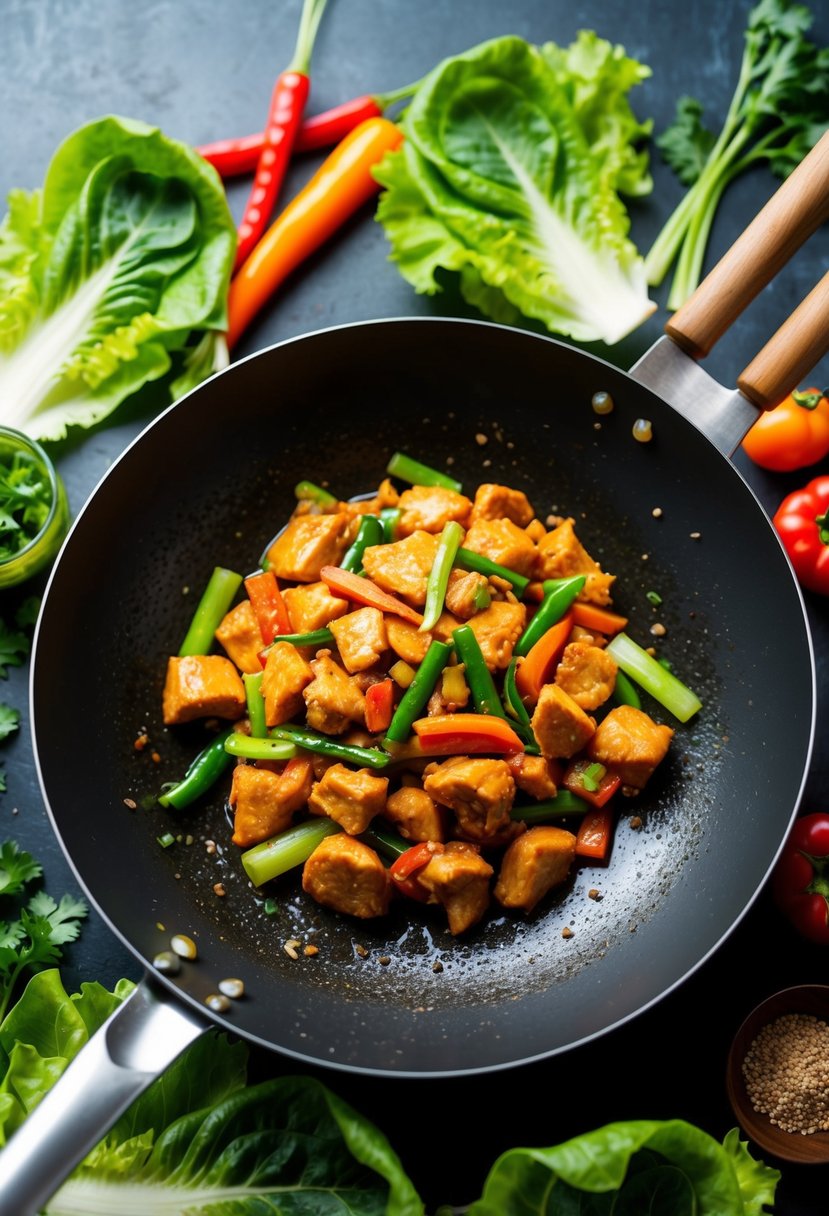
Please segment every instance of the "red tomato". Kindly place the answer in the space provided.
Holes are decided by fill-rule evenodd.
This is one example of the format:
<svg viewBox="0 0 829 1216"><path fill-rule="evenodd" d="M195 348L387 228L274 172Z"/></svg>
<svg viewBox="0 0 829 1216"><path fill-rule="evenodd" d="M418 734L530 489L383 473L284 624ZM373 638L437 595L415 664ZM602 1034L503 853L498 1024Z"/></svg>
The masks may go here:
<svg viewBox="0 0 829 1216"><path fill-rule="evenodd" d="M829 595L829 474L811 480L805 487L790 494L783 500L773 518L774 525L780 536L799 581L803 587L822 595Z"/></svg>
<svg viewBox="0 0 829 1216"><path fill-rule="evenodd" d="M829 945L829 813L813 813L796 819L774 871L772 883L773 894L778 905L792 923L804 937L819 944Z"/></svg>

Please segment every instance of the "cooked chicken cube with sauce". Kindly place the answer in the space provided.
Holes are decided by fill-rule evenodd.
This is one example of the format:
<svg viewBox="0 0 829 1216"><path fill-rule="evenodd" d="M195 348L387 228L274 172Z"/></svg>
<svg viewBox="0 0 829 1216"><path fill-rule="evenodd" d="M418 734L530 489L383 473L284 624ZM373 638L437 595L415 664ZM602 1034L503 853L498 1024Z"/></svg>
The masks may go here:
<svg viewBox="0 0 829 1216"><path fill-rule="evenodd" d="M470 524L480 520L495 520L506 518L521 528L527 527L533 519L535 513L525 493L500 484L486 483L477 487L470 515Z"/></svg>
<svg viewBox="0 0 829 1216"><path fill-rule="evenodd" d="M383 613L374 607L363 607L330 622L330 626L343 664L348 672L353 673L364 670L374 665L388 647L388 639Z"/></svg>
<svg viewBox="0 0 829 1216"><path fill-rule="evenodd" d="M376 852L365 844L344 833L338 833L323 839L303 866L302 888L319 903L339 913L366 919L386 915L391 895L391 883L386 869Z"/></svg>
<svg viewBox="0 0 829 1216"><path fill-rule="evenodd" d="M602 571L600 565L591 557L574 532L574 519L567 518L538 542L534 577L539 580L562 578L582 574L586 575L586 582L578 598L604 607L611 603L610 588L616 577Z"/></svg>
<svg viewBox="0 0 829 1216"><path fill-rule="evenodd" d="M611 710L599 725L587 748L590 758L608 767L621 778L623 786L633 791L641 790L667 753L674 733L673 728L658 724L644 711L627 705L621 705Z"/></svg>
<svg viewBox="0 0 829 1216"><path fill-rule="evenodd" d="M349 611L350 605L348 601L333 594L325 583L318 581L282 590L282 595L291 623L293 631L298 633L314 631L329 626L332 621L344 615Z"/></svg>
<svg viewBox="0 0 829 1216"><path fill-rule="evenodd" d="M439 533L447 522L453 521L464 524L468 517L472 504L466 496L450 489L434 486L412 486L401 494L397 504L402 512L397 531L399 536L405 537L418 530L422 530L433 533Z"/></svg>
<svg viewBox="0 0 829 1216"><path fill-rule="evenodd" d="M246 848L265 840L286 830L291 824L293 815L305 806L312 787L313 771L310 759L306 757L295 757L279 772L246 764L238 764L234 769L229 801L230 808L235 810L233 844Z"/></svg>
<svg viewBox="0 0 829 1216"><path fill-rule="evenodd" d="M432 841L444 842L446 835L446 811L420 786L404 786L387 797L385 808L382 812L384 818L394 825L401 836L413 842Z"/></svg>
<svg viewBox="0 0 829 1216"><path fill-rule="evenodd" d="M486 520L481 519L474 522L466 534L464 548L488 558L510 570L528 577L532 574L537 558L536 546L524 530L508 519Z"/></svg>
<svg viewBox="0 0 829 1216"><path fill-rule="evenodd" d="M569 758L583 749L594 733L595 723L562 688L554 684L548 684L543 686L531 720L533 731L543 756L549 759Z"/></svg>
<svg viewBox="0 0 829 1216"><path fill-rule="evenodd" d="M614 690L618 668L614 659L602 649L584 642L572 642L565 647L560 663L556 669L555 682L585 711L595 710L609 698Z"/></svg>
<svg viewBox="0 0 829 1216"><path fill-rule="evenodd" d="M165 725L177 725L202 717L216 717L235 721L243 716L246 706L245 688L241 676L229 658L218 655L190 655L181 657L173 656L168 661L162 701L163 718Z"/></svg>
<svg viewBox="0 0 829 1216"><path fill-rule="evenodd" d="M488 608L472 617L468 623L478 642L488 669L493 672L505 669L512 658L514 647L525 627L527 613L524 604L508 600L498 600L492 602ZM439 636L438 628L440 621L435 629L435 636Z"/></svg>
<svg viewBox="0 0 829 1216"><path fill-rule="evenodd" d="M253 674L263 670L259 655L264 645L258 622L253 607L248 599L243 599L223 617L214 635L231 660L242 673Z"/></svg>
<svg viewBox="0 0 829 1216"><path fill-rule="evenodd" d="M277 577L299 582L311 583L319 579L321 569L325 566L338 564L350 542L349 517L343 513L328 514L308 514L293 517L267 551L268 566Z"/></svg>
<svg viewBox="0 0 829 1216"><path fill-rule="evenodd" d="M480 921L489 906L489 892L490 880L494 872L492 866L481 857L475 846L458 840L449 841L442 853L436 853L417 876L418 883L434 900L442 905L446 911L450 933L455 936L465 932Z"/></svg>
<svg viewBox="0 0 829 1216"><path fill-rule="evenodd" d="M446 609L461 621L466 621L487 607L490 599L489 581L484 575L471 571L465 571L455 568L450 572L445 599Z"/></svg>
<svg viewBox="0 0 829 1216"><path fill-rule="evenodd" d="M327 768L320 781L315 784L308 799L308 808L313 814L324 815L338 823L350 835L358 835L366 830L373 818L385 810L388 785L388 778L378 776L366 767L355 771L340 763L336 763Z"/></svg>
<svg viewBox="0 0 829 1216"><path fill-rule="evenodd" d="M508 757L507 761L518 789L541 801L554 798L557 792L557 785L550 761L543 756L534 756L523 753Z"/></svg>
<svg viewBox="0 0 829 1216"><path fill-rule="evenodd" d="M576 837L569 831L554 826L541 825L530 828L510 844L504 854L494 892L495 899L505 907L522 909L529 913L549 891L566 880L575 855Z"/></svg>
<svg viewBox="0 0 829 1216"><path fill-rule="evenodd" d="M505 760L459 756L455 756L442 763L427 766L424 770L424 789L437 802L451 809L455 814L459 831L464 837L476 842L484 842L495 837L510 824L510 814L515 794L515 783L508 764Z"/></svg>
<svg viewBox="0 0 829 1216"><path fill-rule="evenodd" d="M419 665L422 661L432 640L432 634L428 632L421 632L418 626L394 616L390 615L386 618L386 629L389 646L396 656L413 666Z"/></svg>
<svg viewBox="0 0 829 1216"><path fill-rule="evenodd" d="M363 566L369 578L384 590L398 596L411 606L418 608L425 603L428 577L434 564L438 543L437 536L419 529L404 539L387 544L367 547L363 555Z"/></svg>
<svg viewBox="0 0 829 1216"><path fill-rule="evenodd" d="M288 722L302 710L304 705L303 692L315 677L311 665L293 644L284 641L275 643L269 648L261 684L261 692L265 702L265 717L267 726L272 727Z"/></svg>
<svg viewBox="0 0 829 1216"><path fill-rule="evenodd" d="M303 695L306 707L307 724L313 728L329 735L341 734L352 723L365 726L365 697L354 677L348 675L331 657L329 653L322 651L310 664L314 678L304 690Z"/></svg>

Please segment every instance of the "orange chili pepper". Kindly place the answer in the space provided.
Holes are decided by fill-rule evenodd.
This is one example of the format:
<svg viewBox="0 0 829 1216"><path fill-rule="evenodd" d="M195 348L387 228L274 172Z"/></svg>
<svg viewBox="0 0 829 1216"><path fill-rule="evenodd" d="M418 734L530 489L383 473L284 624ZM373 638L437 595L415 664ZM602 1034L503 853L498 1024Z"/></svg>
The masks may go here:
<svg viewBox="0 0 829 1216"><path fill-rule="evenodd" d="M515 685L520 696L533 704L537 701L543 686L548 680L559 660L571 633L574 619L572 608L539 639L515 669Z"/></svg>
<svg viewBox="0 0 829 1216"><path fill-rule="evenodd" d="M383 117L374 117L363 122L342 140L299 194L289 203L252 251L231 283L228 300L228 345L232 347L250 322L288 275L337 231L348 218L379 191L380 187L371 171L388 152L397 148L403 140L403 134L394 123Z"/></svg>
<svg viewBox="0 0 829 1216"><path fill-rule="evenodd" d="M431 754L480 753L512 753L523 752L524 744L506 720L494 715L464 714L453 713L428 717L416 720L413 724L413 729L424 748Z"/></svg>
<svg viewBox="0 0 829 1216"><path fill-rule="evenodd" d="M345 598L364 605L377 608L383 612L389 612L419 626L423 619L422 615L402 601L384 591L369 579L335 566L323 566L320 572L320 579L334 592Z"/></svg>

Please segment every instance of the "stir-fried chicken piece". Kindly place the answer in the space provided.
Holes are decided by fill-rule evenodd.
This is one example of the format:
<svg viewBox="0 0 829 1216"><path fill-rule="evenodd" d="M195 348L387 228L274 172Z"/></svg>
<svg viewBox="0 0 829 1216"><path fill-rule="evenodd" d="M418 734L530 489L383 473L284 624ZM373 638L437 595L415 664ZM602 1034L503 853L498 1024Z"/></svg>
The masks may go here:
<svg viewBox="0 0 829 1216"><path fill-rule="evenodd" d="M610 588L616 577L602 571L600 565L591 557L576 535L573 518L567 518L538 542L534 578L541 580L562 578L582 574L586 575L586 582L578 598L601 606L611 604Z"/></svg>
<svg viewBox="0 0 829 1216"><path fill-rule="evenodd" d="M249 600L244 598L224 616L215 632L215 636L233 662L242 672L250 674L257 673L262 669L259 654L263 647L262 636L254 610Z"/></svg>
<svg viewBox="0 0 829 1216"><path fill-rule="evenodd" d="M463 547L492 560L512 571L530 577L533 571L537 557L536 546L524 530L508 519L485 520L480 518L468 529Z"/></svg>
<svg viewBox="0 0 829 1216"><path fill-rule="evenodd" d="M511 771L517 787L539 801L555 798L557 791L557 784L551 769L550 761L543 756L534 756L523 753L518 753L506 759Z"/></svg>
<svg viewBox="0 0 829 1216"><path fill-rule="evenodd" d="M322 651L310 664L314 677L304 690L303 695L305 701L308 726L327 734L341 734L352 722L365 726L365 698L356 681L334 662L329 653Z"/></svg>
<svg viewBox="0 0 829 1216"><path fill-rule="evenodd" d="M365 919L386 915L391 894L391 883L386 869L375 850L343 832L324 838L303 866L302 888L321 904L337 912Z"/></svg>
<svg viewBox="0 0 829 1216"><path fill-rule="evenodd" d="M445 598L446 608L456 617L463 621L468 620L487 607L490 594L488 579L482 574L455 568L450 573Z"/></svg>
<svg viewBox="0 0 829 1216"><path fill-rule="evenodd" d="M183 657L173 656L168 661L162 704L164 725L178 725L202 717L216 717L235 721L243 716L246 705L245 687L239 672L228 657L217 655L192 655Z"/></svg>
<svg viewBox="0 0 829 1216"><path fill-rule="evenodd" d="M595 723L564 690L555 684L546 684L542 689L532 717L532 728L543 756L549 759L568 758L581 751L594 734Z"/></svg>
<svg viewBox="0 0 829 1216"><path fill-rule="evenodd" d="M480 520L496 520L504 518L508 519L521 528L525 528L533 519L534 511L525 493L500 484L484 483L477 488L470 516L470 523Z"/></svg>
<svg viewBox="0 0 829 1216"><path fill-rule="evenodd" d="M282 595L294 632L308 632L326 627L334 620L346 614L350 606L348 601L333 594L325 583L318 581L303 585L284 589Z"/></svg>
<svg viewBox="0 0 829 1216"><path fill-rule="evenodd" d="M608 767L622 779L623 789L638 791L643 788L657 766L665 758L674 732L672 728L658 724L644 711L627 705L621 705L611 710L597 728L587 749L590 758Z"/></svg>
<svg viewBox="0 0 829 1216"><path fill-rule="evenodd" d="M374 665L382 654L388 647L388 637L383 613L375 607L362 607L330 622L330 627L346 670L351 673L362 671Z"/></svg>
<svg viewBox="0 0 829 1216"><path fill-rule="evenodd" d="M286 830L290 825L294 813L305 806L312 787L313 770L310 758L298 756L287 762L282 772L240 763L234 770L228 805L235 810L233 843L245 849Z"/></svg>
<svg viewBox="0 0 829 1216"><path fill-rule="evenodd" d="M285 528L268 549L267 558L269 567L277 577L299 582L312 582L319 579L321 569L327 565L338 565L350 541L349 518L344 512L331 514L308 514L293 517Z"/></svg>
<svg viewBox="0 0 829 1216"><path fill-rule="evenodd" d="M610 697L614 690L618 668L614 659L602 649L584 642L571 642L565 648L560 662L556 670L555 683L560 687L585 711L596 709Z"/></svg>
<svg viewBox="0 0 829 1216"><path fill-rule="evenodd" d="M515 783L509 767L505 760L454 756L442 763L430 765L424 769L424 789L436 801L454 811L459 829L463 836L473 841L484 842L491 840L510 824L510 814L515 794Z"/></svg>
<svg viewBox="0 0 829 1216"><path fill-rule="evenodd" d="M420 529L432 533L439 533L447 522L454 521L464 524L469 514L472 504L466 496L453 490L441 487L417 485L407 489L401 494L397 505L403 512L398 524L398 536L405 537Z"/></svg>
<svg viewBox="0 0 829 1216"><path fill-rule="evenodd" d="M365 831L373 818L384 811L389 779L375 775L369 768L353 770L340 763L336 763L327 768L320 781L315 784L308 799L308 808L313 814L324 815L338 823L350 835L357 835Z"/></svg>
<svg viewBox="0 0 829 1216"><path fill-rule="evenodd" d="M489 884L494 870L480 855L475 846L458 840L449 841L442 853L437 853L417 875L418 883L446 910L450 933L457 936L469 929L481 919L489 905Z"/></svg>
<svg viewBox="0 0 829 1216"><path fill-rule="evenodd" d="M530 828L509 845L502 860L498 879L494 889L494 896L504 907L521 908L528 912L553 888L566 880L575 855L576 837L570 832L554 826L543 825Z"/></svg>
<svg viewBox="0 0 829 1216"><path fill-rule="evenodd" d="M387 798L383 816L394 824L399 834L407 840L418 842L431 840L442 842L446 836L445 827L446 813L421 786L403 786Z"/></svg>
<svg viewBox="0 0 829 1216"><path fill-rule="evenodd" d="M302 710L304 705L303 692L315 676L310 664L293 644L286 642L277 642L269 648L261 684L261 692L265 702L265 716L267 726L272 727L288 722Z"/></svg>
<svg viewBox="0 0 829 1216"><path fill-rule="evenodd" d="M438 542L437 536L419 529L401 541L369 547L363 553L363 566L368 576L382 589L398 596L413 607L421 607L425 602L428 577L435 559Z"/></svg>
<svg viewBox="0 0 829 1216"><path fill-rule="evenodd" d="M526 608L523 604L510 600L497 600L492 602L488 608L472 617L468 623L478 642L489 671L503 670L509 665L515 645L524 630L526 622Z"/></svg>

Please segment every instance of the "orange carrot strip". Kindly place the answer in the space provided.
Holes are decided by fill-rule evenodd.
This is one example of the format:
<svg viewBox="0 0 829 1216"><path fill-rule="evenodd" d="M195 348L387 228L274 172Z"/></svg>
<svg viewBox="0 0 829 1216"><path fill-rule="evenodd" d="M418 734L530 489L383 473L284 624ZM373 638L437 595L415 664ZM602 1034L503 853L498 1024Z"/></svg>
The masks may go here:
<svg viewBox="0 0 829 1216"><path fill-rule="evenodd" d="M441 754L480 752L515 753L524 751L524 745L516 733L504 719L491 715L467 714L445 714L418 719L413 724L413 730L422 744L434 755L439 747Z"/></svg>
<svg viewBox="0 0 829 1216"><path fill-rule="evenodd" d="M516 668L515 675L515 685L520 696L533 704L537 701L544 684L548 682L559 660L571 633L574 619L572 608L542 636Z"/></svg>
<svg viewBox="0 0 829 1216"><path fill-rule="evenodd" d="M384 591L369 579L334 566L324 566L320 572L320 579L334 592L342 597L364 605L377 608L381 611L391 613L415 624L422 624L423 616L402 601Z"/></svg>
<svg viewBox="0 0 829 1216"><path fill-rule="evenodd" d="M611 635L618 633L625 628L628 622L628 618L588 603L577 602L572 605L573 623L587 629Z"/></svg>

